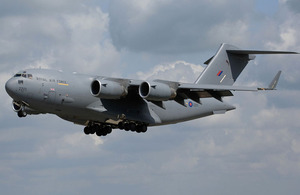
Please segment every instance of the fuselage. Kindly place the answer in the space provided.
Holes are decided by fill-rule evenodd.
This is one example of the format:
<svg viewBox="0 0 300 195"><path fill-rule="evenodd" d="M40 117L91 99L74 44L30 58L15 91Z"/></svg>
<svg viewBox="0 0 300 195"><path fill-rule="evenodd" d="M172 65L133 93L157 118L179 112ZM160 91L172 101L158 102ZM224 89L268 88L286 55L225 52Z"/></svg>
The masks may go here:
<svg viewBox="0 0 300 195"><path fill-rule="evenodd" d="M107 79L107 77L96 76L73 73L67 73L55 70L39 69L28 69L17 73L10 79L6 82L6 91L12 97L14 106L16 111L22 108L26 114L44 114L48 113L57 115L63 119L82 125L87 125L92 122L94 123L116 125L121 121L133 122L137 124L145 124L148 126L171 124L194 119L214 114L214 113L226 111L234 109L234 107L225 103L212 98L205 98L199 103L189 99L185 99L182 105L173 100L164 101L159 104L153 101L148 101L139 96L137 89L133 87L128 89L128 95L117 99L102 98L96 97L91 93L91 83L96 79L98 80Z"/></svg>

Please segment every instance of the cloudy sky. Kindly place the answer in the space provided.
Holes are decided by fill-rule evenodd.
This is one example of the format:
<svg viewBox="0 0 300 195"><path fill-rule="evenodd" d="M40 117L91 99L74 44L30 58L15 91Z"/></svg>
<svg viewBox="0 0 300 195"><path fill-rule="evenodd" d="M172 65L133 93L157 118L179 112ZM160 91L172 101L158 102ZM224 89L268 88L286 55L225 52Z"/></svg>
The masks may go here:
<svg viewBox="0 0 300 195"><path fill-rule="evenodd" d="M30 116L21 119L11 110L11 100L4 90L5 82L16 72L25 68L50 68L102 75L142 79L161 78L189 82L193 82L203 69L202 64L215 53L221 43L226 42L247 49L288 50L300 52L300 1L296 0L180 0L109 0L26 0L0 0L0 104L0 194L121 194L248 194L299 194L300 172L300 57L296 55L260 56L246 68L237 81L236 85L257 86L266 86L279 69L283 72L277 91L253 93L240 92L225 100L238 108L224 115L213 116L179 124L152 128L145 134L116 131L106 137L87 136L82 133L82 127L62 120L52 115Z"/></svg>

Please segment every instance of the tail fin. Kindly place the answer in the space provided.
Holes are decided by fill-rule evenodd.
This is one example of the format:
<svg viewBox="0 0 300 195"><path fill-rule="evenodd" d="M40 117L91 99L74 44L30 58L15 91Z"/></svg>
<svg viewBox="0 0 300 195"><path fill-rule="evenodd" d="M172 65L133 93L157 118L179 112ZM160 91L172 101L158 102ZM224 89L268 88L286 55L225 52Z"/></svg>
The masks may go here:
<svg viewBox="0 0 300 195"><path fill-rule="evenodd" d="M249 55L245 54L240 54L242 55L228 53L227 50L237 50L238 48L234 46L227 44L223 43L220 47L216 54L212 58L204 63L208 65L196 81L195 83L198 84L203 84L226 85L233 85L233 84L239 75L248 63L249 59L250 61ZM251 58L254 59L254 57Z"/></svg>
<svg viewBox="0 0 300 195"><path fill-rule="evenodd" d="M235 46L223 43L215 55L204 63L208 65L205 70L201 74L195 82L195 84L203 84L226 85L233 85L236 80L240 74L244 69L250 60L255 60L255 54L298 54L294 52L276 51L268 51L246 50L241 50L236 47Z"/></svg>

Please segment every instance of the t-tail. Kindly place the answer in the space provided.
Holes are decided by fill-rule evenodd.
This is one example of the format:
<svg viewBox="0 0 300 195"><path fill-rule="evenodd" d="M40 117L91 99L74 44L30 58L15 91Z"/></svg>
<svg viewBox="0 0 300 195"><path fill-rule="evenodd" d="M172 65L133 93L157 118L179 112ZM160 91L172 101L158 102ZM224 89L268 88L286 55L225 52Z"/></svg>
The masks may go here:
<svg viewBox="0 0 300 195"><path fill-rule="evenodd" d="M199 84L204 85L202 84L215 85L225 85L229 86L233 85L236 80L241 73L244 69L250 60L255 60L255 54L297 54L296 52L280 51L270 51L248 50L242 50L232 45L227 44L223 43L220 47L216 54L211 58L204 63L208 65L195 82L195 84ZM276 85L280 74L278 74L278 78L274 81L273 89Z"/></svg>

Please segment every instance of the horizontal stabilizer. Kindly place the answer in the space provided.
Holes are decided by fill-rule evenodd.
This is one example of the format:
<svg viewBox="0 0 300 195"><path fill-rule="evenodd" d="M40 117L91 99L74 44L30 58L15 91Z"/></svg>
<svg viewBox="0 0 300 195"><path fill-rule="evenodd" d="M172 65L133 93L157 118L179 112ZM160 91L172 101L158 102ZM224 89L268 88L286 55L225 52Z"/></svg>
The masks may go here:
<svg viewBox="0 0 300 195"><path fill-rule="evenodd" d="M223 43L218 50L215 55L204 62L207 66L201 74L194 83L201 85L205 84L216 85L222 85L229 86L233 85L250 60L254 60L257 54L298 54L297 52L285 51L277 51L255 50L246 50L240 49L232 45L227 44Z"/></svg>
<svg viewBox="0 0 300 195"><path fill-rule="evenodd" d="M243 55L248 54L300 54L296 52L284 51L271 51L255 50L225 50L229 53L234 54L245 54Z"/></svg>

